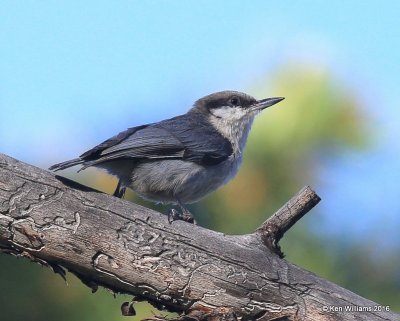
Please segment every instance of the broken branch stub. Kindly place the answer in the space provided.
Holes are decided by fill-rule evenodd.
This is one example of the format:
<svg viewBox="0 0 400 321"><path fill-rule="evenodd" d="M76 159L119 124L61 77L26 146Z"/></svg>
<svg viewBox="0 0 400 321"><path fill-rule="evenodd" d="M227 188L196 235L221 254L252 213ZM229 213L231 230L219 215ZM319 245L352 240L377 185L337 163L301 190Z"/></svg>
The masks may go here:
<svg viewBox="0 0 400 321"><path fill-rule="evenodd" d="M264 243L272 252L276 253L279 257L283 258L284 256L278 243L285 233L300 219L316 205L318 204L321 199L309 186L304 187L294 196L269 218L255 231L261 236Z"/></svg>

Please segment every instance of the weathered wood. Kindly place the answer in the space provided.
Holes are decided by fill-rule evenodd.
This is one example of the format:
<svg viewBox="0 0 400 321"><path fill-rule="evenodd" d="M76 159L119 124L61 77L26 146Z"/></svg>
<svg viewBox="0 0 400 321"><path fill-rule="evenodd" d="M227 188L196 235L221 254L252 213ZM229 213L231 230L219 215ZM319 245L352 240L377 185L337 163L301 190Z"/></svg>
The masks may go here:
<svg viewBox="0 0 400 321"><path fill-rule="evenodd" d="M247 318L265 320L400 320L400 316L389 311L374 311L378 305L296 266L273 254L263 243L258 233L240 236L229 236L180 221L169 224L166 216L135 204L101 193L70 188L55 178L53 174L0 154L0 251L28 257L33 260L48 264L61 274L59 266L72 271L93 288L98 284L120 292L129 293L172 310L203 316L208 311L210 320L223 319L218 317L218 310L226 319ZM333 311L350 307L354 311L342 312ZM357 312L355 308L372 309L366 312Z"/></svg>
<svg viewBox="0 0 400 321"><path fill-rule="evenodd" d="M265 245L272 251L282 258L285 256L282 252L278 243L285 233L300 219L316 205L320 201L320 197L307 185L294 196L275 213L269 218L258 228L256 232L259 233Z"/></svg>

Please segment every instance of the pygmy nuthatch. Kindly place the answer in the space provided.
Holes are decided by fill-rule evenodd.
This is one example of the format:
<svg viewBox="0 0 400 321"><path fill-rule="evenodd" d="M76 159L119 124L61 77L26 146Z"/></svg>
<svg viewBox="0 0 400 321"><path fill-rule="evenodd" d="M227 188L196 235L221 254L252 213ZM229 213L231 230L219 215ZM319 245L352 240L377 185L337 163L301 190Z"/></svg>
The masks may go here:
<svg viewBox="0 0 400 321"><path fill-rule="evenodd" d="M279 102L284 99L280 97L258 100L244 93L233 91L223 91L208 95L196 101L191 109L185 114L155 123L130 128L107 140L84 153L78 158L51 166L51 170L61 170L78 164L83 165L82 170L92 166L99 167L118 177L119 181L114 196L123 197L127 186L143 198L157 202L178 204L185 215L190 214L183 204L194 203L226 183L236 175L242 160L242 154L254 117L262 110Z"/></svg>

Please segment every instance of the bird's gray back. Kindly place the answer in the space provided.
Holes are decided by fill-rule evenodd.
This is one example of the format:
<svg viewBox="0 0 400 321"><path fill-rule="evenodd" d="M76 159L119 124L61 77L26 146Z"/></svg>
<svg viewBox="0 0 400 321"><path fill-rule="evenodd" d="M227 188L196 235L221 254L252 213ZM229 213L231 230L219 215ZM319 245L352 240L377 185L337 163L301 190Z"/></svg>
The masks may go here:
<svg viewBox="0 0 400 321"><path fill-rule="evenodd" d="M227 159L232 153L232 146L230 142L215 129L211 126L207 126L207 122L204 116L198 117L194 117L194 115L187 114L156 123L131 128L109 139L80 156L85 160L84 166L91 166L110 161L149 159L180 159L193 162L202 165L215 165Z"/></svg>

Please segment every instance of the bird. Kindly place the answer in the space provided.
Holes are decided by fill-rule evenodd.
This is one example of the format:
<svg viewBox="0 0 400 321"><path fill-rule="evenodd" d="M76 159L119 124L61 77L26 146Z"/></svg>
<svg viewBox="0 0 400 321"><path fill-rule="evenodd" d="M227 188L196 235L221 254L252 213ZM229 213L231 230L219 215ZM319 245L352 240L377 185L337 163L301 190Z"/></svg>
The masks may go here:
<svg viewBox="0 0 400 321"><path fill-rule="evenodd" d="M263 110L282 101L284 97L277 97L258 100L243 92L228 90L210 94L197 100L186 113L169 119L129 128L108 139L74 159L53 165L48 169L56 171L63 170L72 166L81 165L80 171L90 167L102 168L119 179L113 195L122 199L128 187L142 198L158 203L167 203L179 206L181 213L173 209L168 213L169 220L182 219L194 223L193 216L185 205L196 202L224 185L236 175L241 165L243 153L254 118Z"/></svg>

